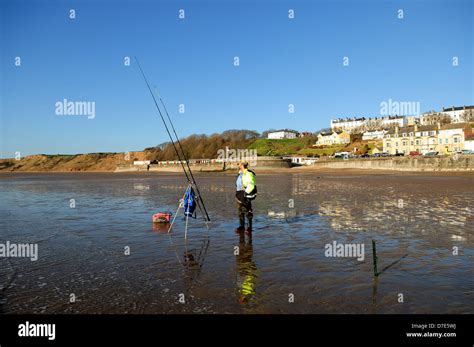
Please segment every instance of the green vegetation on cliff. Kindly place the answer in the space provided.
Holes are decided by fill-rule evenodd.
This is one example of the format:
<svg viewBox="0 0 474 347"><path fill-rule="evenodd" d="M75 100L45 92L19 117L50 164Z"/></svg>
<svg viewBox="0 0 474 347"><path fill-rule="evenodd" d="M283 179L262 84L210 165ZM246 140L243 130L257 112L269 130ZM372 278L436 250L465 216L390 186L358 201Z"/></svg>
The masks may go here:
<svg viewBox="0 0 474 347"><path fill-rule="evenodd" d="M281 139L277 140L271 139L258 139L251 143L248 148L257 150L257 154L260 156L276 156L296 154L303 150L308 150L310 146L316 142L316 137L301 137L303 138L287 139Z"/></svg>
<svg viewBox="0 0 474 347"><path fill-rule="evenodd" d="M226 146L230 149L239 149L243 150L248 148L251 143L259 137L259 133L249 130L227 130L220 134L204 135L192 135L182 139L180 139L181 144L187 157L191 159L196 159L207 158L212 159L217 158L219 150L225 150ZM163 148L159 146L152 148L147 148L145 151L148 159L161 161L164 160L174 160L178 159L171 143L167 143Z"/></svg>

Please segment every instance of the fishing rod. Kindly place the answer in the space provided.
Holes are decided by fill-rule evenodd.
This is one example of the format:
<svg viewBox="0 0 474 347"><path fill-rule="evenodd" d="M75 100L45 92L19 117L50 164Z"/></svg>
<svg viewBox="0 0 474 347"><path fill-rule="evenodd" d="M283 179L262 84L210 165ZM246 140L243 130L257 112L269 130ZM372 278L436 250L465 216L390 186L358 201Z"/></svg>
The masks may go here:
<svg viewBox="0 0 474 347"><path fill-rule="evenodd" d="M166 114L175 136L175 138L179 146L181 153L188 168L190 175L191 175L191 181L188 176L187 172L184 167L183 160L174 145L175 151L188 181L188 183L194 182L194 186L195 186L198 193L197 195L202 203L202 207L198 200L197 205L204 217L206 222L206 227L210 219L208 215L207 211L201 197L200 196L200 192L197 183L194 178L187 158L184 151L169 114L160 94L155 85L154 89L157 96L160 100L162 105L165 110ZM169 231L173 224L172 222ZM173 139L171 139L171 140L173 144ZM170 137L172 136L168 133ZM184 196L183 199L184 202ZM187 225L186 228L187 231ZM204 207L204 212L203 210ZM174 223L174 218L173 221ZM160 111L161 114L161 110Z"/></svg>
<svg viewBox="0 0 474 347"><path fill-rule="evenodd" d="M176 138L176 140L186 163L188 170L192 180L193 181L196 188L197 194L198 197L204 211L205 216L207 221L210 221L210 219L207 211L203 201L197 184L196 183L195 179L189 164L189 161L186 155L182 146L171 119L167 109L160 94L158 92L158 96L167 116L173 131Z"/></svg>
<svg viewBox="0 0 474 347"><path fill-rule="evenodd" d="M178 137L168 112L167 111L163 101L160 96L160 99L165 109L170 123L173 129L175 135L179 144L181 152L185 160L184 160L189 171L189 176L177 148L164 117L162 112L159 106L155 96L140 64L137 57L135 57L136 62L145 81L149 91L154 101L156 107L159 113L172 144L178 158L180 162L184 172L187 180L190 184L194 185L198 194L197 195L200 203L198 205L204 209L205 218L208 223L210 219L203 200L193 174L190 167L189 162L185 154Z"/></svg>
<svg viewBox="0 0 474 347"><path fill-rule="evenodd" d="M203 202L201 196L197 183L194 178L191 168L190 168L188 159L185 153L178 136L174 127L173 123L169 114L162 98L155 85L155 90L156 94L160 101L164 109L175 136L175 140L178 144L182 155L185 161L192 180L194 181L197 192L197 196L199 200L197 202L198 207L205 219L206 225L210 220L207 211ZM182 158L178 155L179 161ZM202 201L202 207L200 202L200 201Z"/></svg>
<svg viewBox="0 0 474 347"><path fill-rule="evenodd" d="M162 113L159 107L155 97L153 93L146 77L137 58L135 57L138 66L145 81L154 101L156 107L165 126L165 128L168 134L174 149L178 157L179 158L180 158L179 153L174 142L170 132L164 118ZM191 181L185 169L184 164L180 161L187 180L190 184L192 182Z"/></svg>
<svg viewBox="0 0 474 347"><path fill-rule="evenodd" d="M181 157L176 148L175 146L175 151L178 157L178 159L180 162L187 179L190 184L191 182L191 181L188 176L186 170L184 170L184 166L182 162L184 161ZM168 118L172 127L172 129L178 141L179 142L179 140L176 134L176 132L172 123L171 122L169 115L168 114ZM154 87L154 91L163 104L163 102L161 99L161 97L155 85ZM179 146L182 153L184 154L184 150L183 152L180 142L179 145ZM173 144L173 146L175 142L173 143L173 139L171 139L171 141ZM170 136L170 137L172 136L168 133ZM166 123L165 126L166 128Z"/></svg>

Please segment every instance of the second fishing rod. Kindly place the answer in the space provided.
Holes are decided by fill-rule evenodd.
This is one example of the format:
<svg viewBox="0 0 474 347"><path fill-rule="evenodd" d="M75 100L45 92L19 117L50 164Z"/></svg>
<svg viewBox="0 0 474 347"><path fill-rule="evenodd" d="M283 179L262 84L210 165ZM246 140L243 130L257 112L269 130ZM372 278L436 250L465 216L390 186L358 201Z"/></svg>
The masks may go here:
<svg viewBox="0 0 474 347"><path fill-rule="evenodd" d="M185 174L186 178L196 189L199 202L198 206L202 210L205 220L209 223L210 219L199 189L189 164L189 161L185 153L175 129L170 116L164 103L160 95L159 98L162 104L167 116L169 122L171 126L176 139L174 140L170 132L167 124L164 118L155 96L141 66L137 58L135 57L138 66L153 99L156 107L164 124L169 137ZM181 158L182 156L186 165L186 169ZM177 147L175 142L177 142L180 150L178 151Z"/></svg>

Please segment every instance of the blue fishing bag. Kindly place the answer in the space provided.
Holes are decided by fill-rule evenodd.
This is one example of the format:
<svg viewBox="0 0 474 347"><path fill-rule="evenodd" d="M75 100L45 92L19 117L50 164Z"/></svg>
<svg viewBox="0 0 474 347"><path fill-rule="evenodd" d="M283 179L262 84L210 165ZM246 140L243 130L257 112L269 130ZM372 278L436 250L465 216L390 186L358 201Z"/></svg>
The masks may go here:
<svg viewBox="0 0 474 347"><path fill-rule="evenodd" d="M184 199L184 215L190 217L196 218L195 212L196 208L196 195L193 188L189 186L186 191L186 193Z"/></svg>

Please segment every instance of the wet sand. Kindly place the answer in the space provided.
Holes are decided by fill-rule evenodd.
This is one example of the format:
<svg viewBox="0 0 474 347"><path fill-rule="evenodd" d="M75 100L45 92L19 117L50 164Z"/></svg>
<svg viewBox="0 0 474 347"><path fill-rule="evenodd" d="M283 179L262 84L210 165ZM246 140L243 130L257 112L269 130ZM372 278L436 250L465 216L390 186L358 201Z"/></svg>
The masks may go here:
<svg viewBox="0 0 474 347"><path fill-rule="evenodd" d="M343 170L308 172L288 171L280 173L256 171L260 196L254 201L255 229L252 238L234 233L237 221L234 200L234 173L195 173L212 220L209 232L200 217L190 222L189 239L184 243L184 221L178 218L172 235L165 234L166 228L151 225L151 214L163 210L174 210L187 185L182 174L164 173L9 173L0 175L1 242L36 242L39 246L39 260L35 262L24 259L0 259L0 307L6 313L473 313L474 259L473 211L474 201L474 176L460 173L374 173L367 175L365 171ZM364 261L349 257L326 257L325 246L332 243L365 244ZM371 252L371 240L377 241L380 271L389 266L378 278L374 278ZM71 304L68 299L72 292L78 297L77 303ZM405 300L402 305L397 299L398 293L403 293ZM179 294L185 294L186 304L179 303ZM124 247L130 247L131 255L124 255ZM295 296L294 304L287 301L290 294ZM70 208L70 199L75 199L75 208ZM453 255L453 246L459 249L459 255Z"/></svg>

